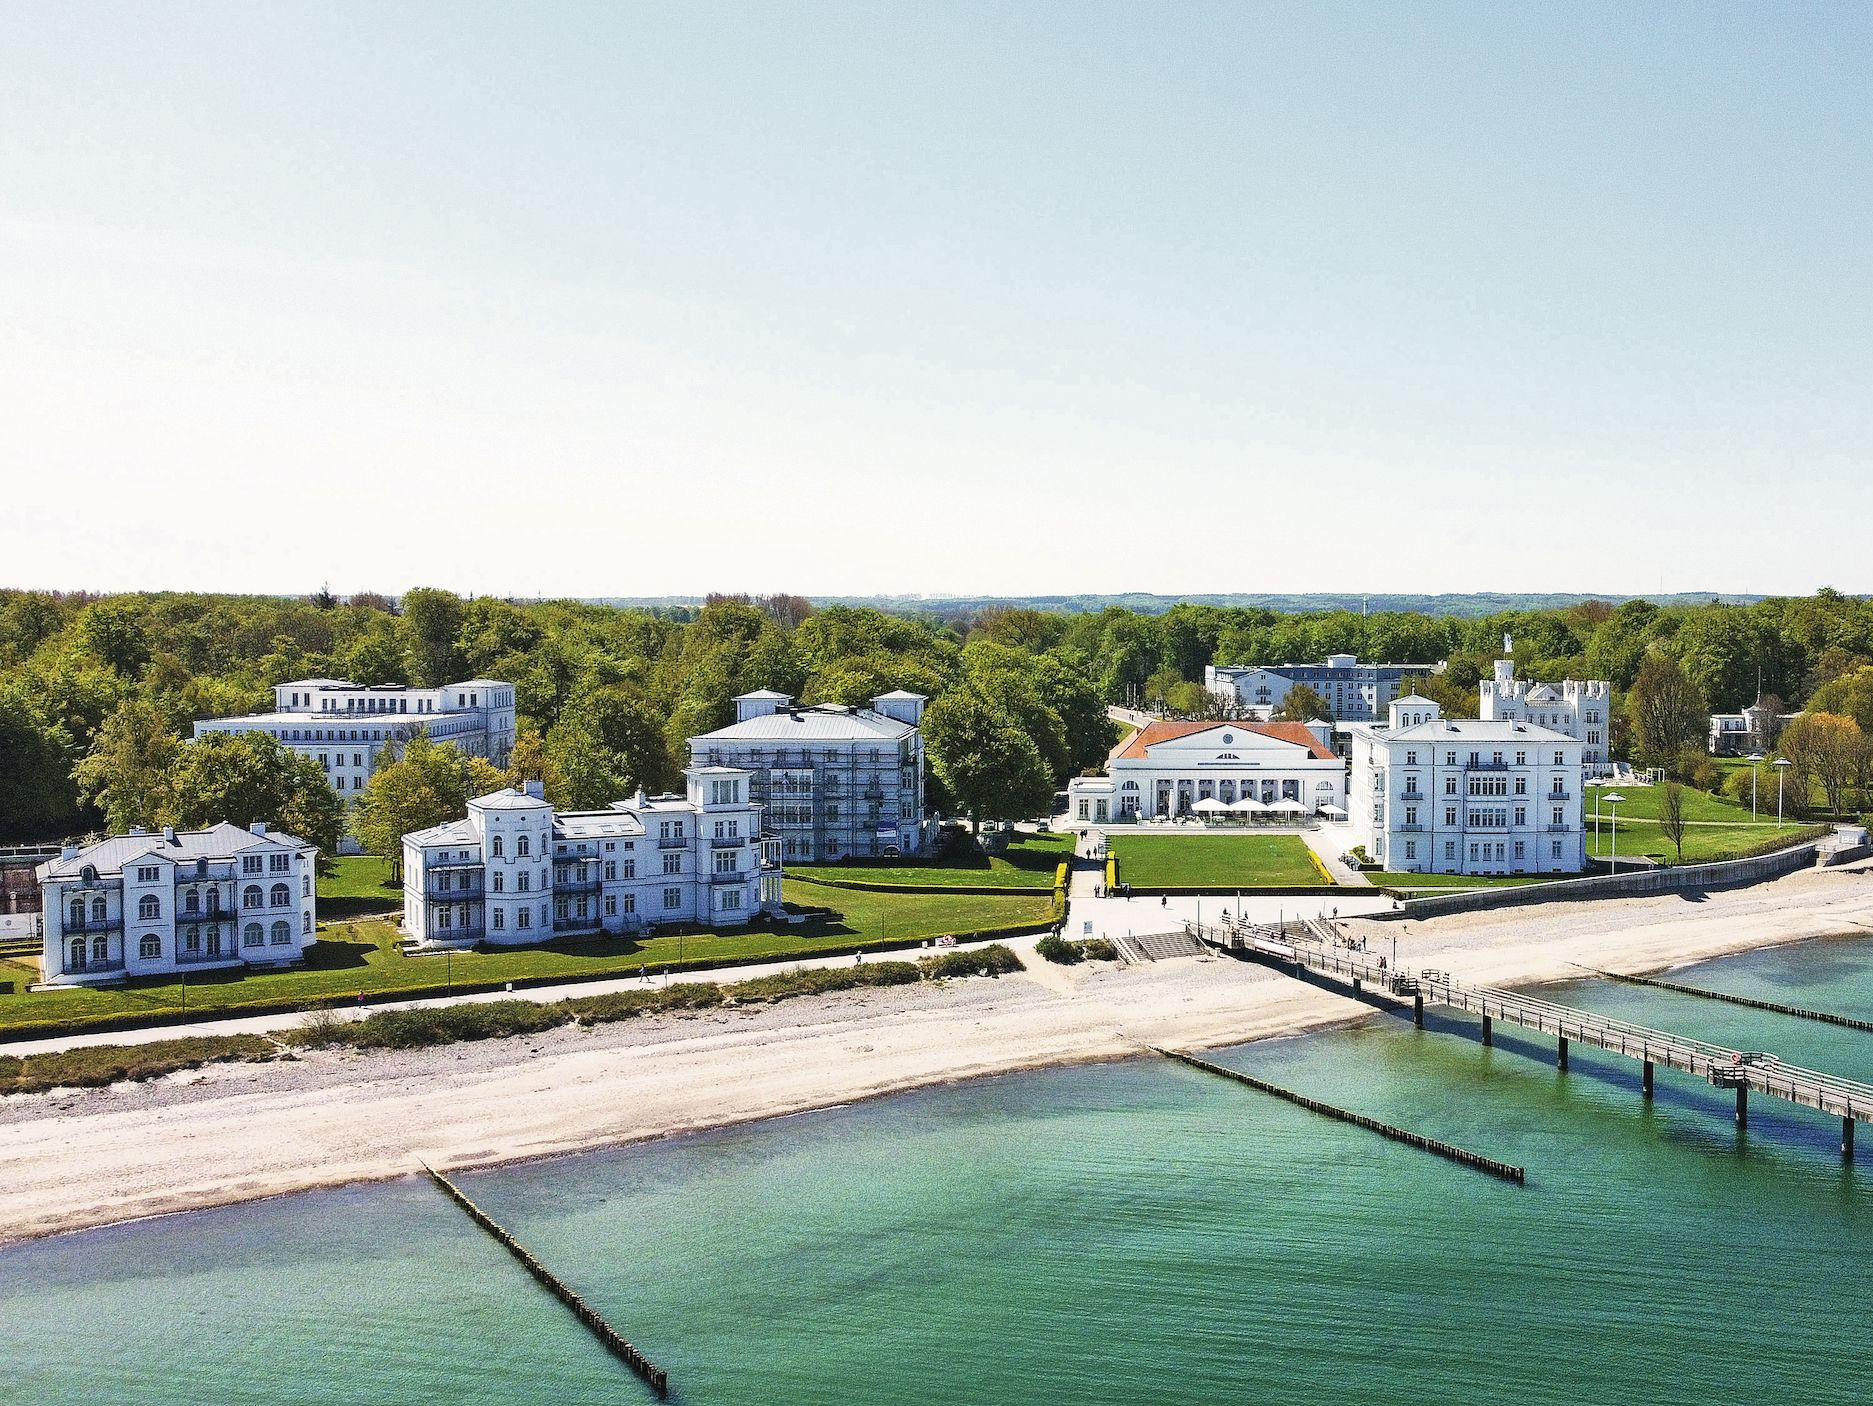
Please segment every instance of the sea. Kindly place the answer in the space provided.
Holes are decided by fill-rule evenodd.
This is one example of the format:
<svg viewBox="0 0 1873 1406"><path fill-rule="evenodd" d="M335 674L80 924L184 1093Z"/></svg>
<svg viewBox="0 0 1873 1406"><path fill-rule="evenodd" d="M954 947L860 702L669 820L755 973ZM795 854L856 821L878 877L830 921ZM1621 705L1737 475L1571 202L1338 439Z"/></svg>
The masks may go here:
<svg viewBox="0 0 1873 1406"><path fill-rule="evenodd" d="M463 1175L460 1184L669 1374L672 1400L699 1403L1563 1403L1864 1403L1873 1395L1873 1128L1855 1165L1842 1162L1839 1121L1758 1097L1739 1132L1731 1094L1663 1069L1647 1103L1634 1064L1578 1046L1558 1072L1552 1044L1501 1024L1487 1049L1473 1021L1433 1016L1426 1031L1388 1014L1342 1029L1223 1050L1218 1061L1528 1169L1519 1187L1158 1057L995 1077L723 1131ZM321 1406L343 1403L626 1403L654 1398L433 1185L411 1178L71 1234L0 1250L0 1402ZM1552 999L1873 1081L1873 1035L1639 987L1590 981L1545 989ZM1830 939L1683 968L1676 981L1873 1018L1873 943Z"/></svg>

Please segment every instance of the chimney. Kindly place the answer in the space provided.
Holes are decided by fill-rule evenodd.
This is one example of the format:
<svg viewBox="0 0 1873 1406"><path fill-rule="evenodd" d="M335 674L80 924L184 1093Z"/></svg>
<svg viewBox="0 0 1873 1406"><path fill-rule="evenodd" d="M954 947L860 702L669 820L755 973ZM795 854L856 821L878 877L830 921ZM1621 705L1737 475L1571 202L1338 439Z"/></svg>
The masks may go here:
<svg viewBox="0 0 1873 1406"><path fill-rule="evenodd" d="M163 836L165 843L172 845L177 844L176 832L173 826L166 825L163 829Z"/></svg>
<svg viewBox="0 0 1873 1406"><path fill-rule="evenodd" d="M81 846L68 844L61 847L61 861L76 860L81 855Z"/></svg>
<svg viewBox="0 0 1873 1406"><path fill-rule="evenodd" d="M533 799L544 800L543 779L526 779L523 783L523 794Z"/></svg>
<svg viewBox="0 0 1873 1406"><path fill-rule="evenodd" d="M251 833L257 836L266 836L268 832L268 826L266 822L262 822L256 821L251 823L249 827Z"/></svg>
<svg viewBox="0 0 1873 1406"><path fill-rule="evenodd" d="M142 836L148 833L145 827L134 825L129 828L127 833L132 836Z"/></svg>
<svg viewBox="0 0 1873 1406"><path fill-rule="evenodd" d="M755 718L771 715L784 709L790 708L793 701L790 696L770 690L761 690L735 697L737 723L745 722Z"/></svg>

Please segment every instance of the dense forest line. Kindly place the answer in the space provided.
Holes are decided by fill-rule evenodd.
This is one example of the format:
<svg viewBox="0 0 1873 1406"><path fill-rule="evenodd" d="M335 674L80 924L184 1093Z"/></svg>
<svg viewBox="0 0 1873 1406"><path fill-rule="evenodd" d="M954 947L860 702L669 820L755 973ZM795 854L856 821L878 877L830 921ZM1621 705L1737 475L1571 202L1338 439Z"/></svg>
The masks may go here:
<svg viewBox="0 0 1873 1406"><path fill-rule="evenodd" d="M713 597L701 606L635 609L566 601L519 603L418 588L396 600L375 594L289 598L164 594L111 595L0 591L0 839L37 841L139 823L272 818L329 845L343 820L313 767L256 738L183 748L195 719L270 708L273 683L324 674L364 683L429 685L479 675L513 682L522 724L511 777L540 776L561 804L589 804L677 783L690 736L730 722L734 694L769 687L811 702L861 703L897 687L932 697L926 732L937 804L989 814L1031 814L1063 780L1099 763L1115 738L1103 705L1129 701L1200 717L1212 707L1200 684L1206 664L1273 664L1354 652L1365 660L1426 665L1422 686L1456 714L1474 715L1476 686L1510 634L1522 676L1608 678L1616 687L1615 752L1673 765L1701 740L1703 710L1734 710L1767 694L1791 710L1809 701L1873 734L1873 605L1832 591L1739 604L1584 603L1471 617L1341 610L1294 613L1185 603L1151 615L1114 607L1080 614L1009 607L900 614L853 606L816 607L799 596ZM493 773L461 765L446 809Z"/></svg>

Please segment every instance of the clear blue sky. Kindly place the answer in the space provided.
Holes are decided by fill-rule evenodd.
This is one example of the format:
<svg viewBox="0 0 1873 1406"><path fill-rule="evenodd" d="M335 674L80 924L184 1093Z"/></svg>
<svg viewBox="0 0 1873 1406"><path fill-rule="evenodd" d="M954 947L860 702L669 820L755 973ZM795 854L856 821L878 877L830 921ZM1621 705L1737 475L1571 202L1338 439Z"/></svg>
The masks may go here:
<svg viewBox="0 0 1873 1406"><path fill-rule="evenodd" d="M1873 589L1873 7L1856 4L1068 5L100 4L25 0L0 10L0 453L8 482L0 584L103 588L398 589L422 583L495 593L1441 590Z"/></svg>

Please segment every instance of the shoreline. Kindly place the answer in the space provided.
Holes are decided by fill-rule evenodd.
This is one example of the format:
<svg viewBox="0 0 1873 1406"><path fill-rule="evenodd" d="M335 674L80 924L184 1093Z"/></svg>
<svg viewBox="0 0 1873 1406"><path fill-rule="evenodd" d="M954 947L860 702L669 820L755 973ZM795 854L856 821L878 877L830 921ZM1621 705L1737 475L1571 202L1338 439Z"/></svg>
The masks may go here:
<svg viewBox="0 0 1873 1406"><path fill-rule="evenodd" d="M1021 975L802 998L775 1006L664 1016L606 1027L395 1052L310 1052L290 1062L209 1066L137 1085L12 1096L0 1108L0 1246L220 1206L411 1176L420 1158L445 1171L476 1171L689 1136L996 1075L1138 1057L1149 1043L1199 1051L1314 1033L1379 1015L1377 1008L1226 957L1191 957L1123 968L1034 966ZM1398 937L1400 964L1445 966L1468 979L1518 987L1590 979L1590 967L1639 975L1799 942L1873 936L1873 885L1844 870L1815 872L1688 902L1680 896L1551 906L1536 918L1513 910L1386 925L1344 921L1350 931Z"/></svg>

